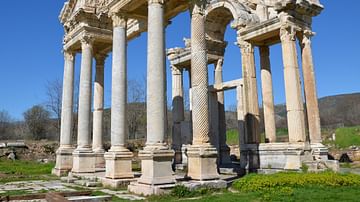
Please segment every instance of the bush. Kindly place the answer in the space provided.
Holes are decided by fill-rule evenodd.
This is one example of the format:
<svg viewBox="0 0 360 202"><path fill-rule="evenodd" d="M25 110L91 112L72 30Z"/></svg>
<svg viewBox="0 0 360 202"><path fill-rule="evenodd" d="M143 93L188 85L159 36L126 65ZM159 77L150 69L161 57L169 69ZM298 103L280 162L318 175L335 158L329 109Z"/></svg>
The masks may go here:
<svg viewBox="0 0 360 202"><path fill-rule="evenodd" d="M238 180L234 182L233 187L238 190L244 192L254 192L258 191L262 192L266 191L270 191L274 189L287 188L285 189L291 188L311 186L315 185L318 186L328 186L332 187L343 186L360 186L360 175L352 174L339 174L331 172L326 172L322 173L279 173L271 175L260 175L252 174ZM285 190L288 192L290 190Z"/></svg>

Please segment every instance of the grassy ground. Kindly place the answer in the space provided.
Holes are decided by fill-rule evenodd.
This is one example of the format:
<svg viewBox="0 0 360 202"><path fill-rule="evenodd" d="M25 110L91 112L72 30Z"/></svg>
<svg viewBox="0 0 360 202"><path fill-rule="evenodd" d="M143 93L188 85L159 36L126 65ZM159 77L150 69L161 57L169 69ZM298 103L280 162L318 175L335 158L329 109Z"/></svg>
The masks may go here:
<svg viewBox="0 0 360 202"><path fill-rule="evenodd" d="M229 129L231 130L227 130L226 134L227 138L227 144L230 145L238 145L239 143L239 139L238 130L234 129ZM285 128L278 128L276 132L277 137L282 138L287 136L288 134L288 130ZM261 140L260 140L263 144L265 141L265 133L261 134Z"/></svg>
<svg viewBox="0 0 360 202"><path fill-rule="evenodd" d="M336 129L335 134L336 134L335 145L336 147L341 149L344 148L349 148L349 147L354 145L356 146L360 146L360 126L356 126L358 127L345 127Z"/></svg>
<svg viewBox="0 0 360 202"><path fill-rule="evenodd" d="M17 181L42 180L47 180L56 179L58 178L51 175L51 171L55 164L51 163L46 163L48 164L34 162L30 161L21 161L17 160L15 161L0 159L0 183L3 183Z"/></svg>

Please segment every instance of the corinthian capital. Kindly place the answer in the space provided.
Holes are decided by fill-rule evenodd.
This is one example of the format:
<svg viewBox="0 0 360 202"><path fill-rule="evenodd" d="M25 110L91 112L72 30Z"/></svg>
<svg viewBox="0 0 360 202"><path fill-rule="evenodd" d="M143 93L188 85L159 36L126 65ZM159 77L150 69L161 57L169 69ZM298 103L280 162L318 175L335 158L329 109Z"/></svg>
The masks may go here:
<svg viewBox="0 0 360 202"><path fill-rule="evenodd" d="M71 51L65 50L63 52L65 60L69 60L73 61L75 56L75 53Z"/></svg>
<svg viewBox="0 0 360 202"><path fill-rule="evenodd" d="M148 4L150 5L151 4L163 4L161 5L165 4L166 0L148 0Z"/></svg>
<svg viewBox="0 0 360 202"><path fill-rule="evenodd" d="M191 0L191 11L192 15L200 14L201 15L205 15L206 5L207 1L205 0Z"/></svg>
<svg viewBox="0 0 360 202"><path fill-rule="evenodd" d="M86 34L84 34L80 40L82 47L88 46L92 47L94 41L94 37L90 35Z"/></svg>
<svg viewBox="0 0 360 202"><path fill-rule="evenodd" d="M254 53L254 46L250 43L246 41L242 40L239 39L237 43L236 44L240 47L241 51L243 54L250 53Z"/></svg>
<svg viewBox="0 0 360 202"><path fill-rule="evenodd" d="M280 29L280 38L282 42L295 41L296 39L296 35L297 31L295 27L287 24L283 25Z"/></svg>
<svg viewBox="0 0 360 202"><path fill-rule="evenodd" d="M311 43L311 37L312 37L317 33L310 31L312 30L304 30L302 34L301 45L303 46L312 44Z"/></svg>
<svg viewBox="0 0 360 202"><path fill-rule="evenodd" d="M114 27L119 27L126 28L127 24L127 16L124 14L116 13L112 13L111 16L113 23L113 27L116 28Z"/></svg>

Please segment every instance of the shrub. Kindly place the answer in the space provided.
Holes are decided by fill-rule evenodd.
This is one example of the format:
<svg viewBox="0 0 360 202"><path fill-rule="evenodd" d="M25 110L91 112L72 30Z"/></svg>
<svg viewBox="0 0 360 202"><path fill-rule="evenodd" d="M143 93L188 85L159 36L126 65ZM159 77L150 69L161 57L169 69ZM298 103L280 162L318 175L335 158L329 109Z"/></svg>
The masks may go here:
<svg viewBox="0 0 360 202"><path fill-rule="evenodd" d="M270 191L275 188L282 188L286 187L290 188L303 187L315 185L322 186L329 186L333 187L340 186L360 186L360 175L352 174L339 174L331 172L325 172L323 173L279 173L271 175L260 175L252 174L238 180L234 182L233 187L238 190L243 192L262 191Z"/></svg>

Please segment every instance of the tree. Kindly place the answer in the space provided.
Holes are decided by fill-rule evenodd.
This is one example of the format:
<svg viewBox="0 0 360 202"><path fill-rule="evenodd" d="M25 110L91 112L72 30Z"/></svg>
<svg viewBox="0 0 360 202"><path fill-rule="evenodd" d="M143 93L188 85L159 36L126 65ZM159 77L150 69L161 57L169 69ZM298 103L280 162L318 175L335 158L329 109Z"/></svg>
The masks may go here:
<svg viewBox="0 0 360 202"><path fill-rule="evenodd" d="M50 112L44 107L40 105L36 105L23 113L24 117L25 123L29 130L30 134L31 134L33 139L38 140L46 138L48 128L48 124L50 120Z"/></svg>
<svg viewBox="0 0 360 202"><path fill-rule="evenodd" d="M46 87L46 91L47 99L46 106L52 116L56 121L54 125L54 126L58 135L59 131L60 133L61 119L61 115L62 95L62 84L60 80L56 79L57 80L49 81L47 82Z"/></svg>
<svg viewBox="0 0 360 202"><path fill-rule="evenodd" d="M146 96L145 88L146 89L145 85L140 82L137 80L129 80L128 83L128 105L127 118L129 134L129 139L135 139L136 135L139 131L140 127L145 125L146 119L146 108L145 104Z"/></svg>
<svg viewBox="0 0 360 202"><path fill-rule="evenodd" d="M11 138L12 135L10 134L12 133L11 129L11 125L12 119L8 112L4 110L3 110L1 111L0 112L0 139L7 139Z"/></svg>

